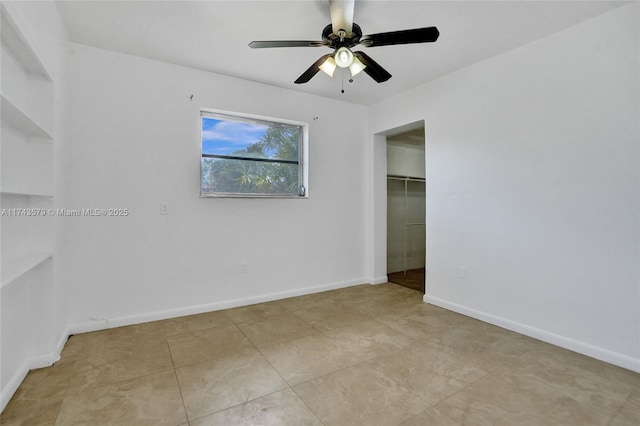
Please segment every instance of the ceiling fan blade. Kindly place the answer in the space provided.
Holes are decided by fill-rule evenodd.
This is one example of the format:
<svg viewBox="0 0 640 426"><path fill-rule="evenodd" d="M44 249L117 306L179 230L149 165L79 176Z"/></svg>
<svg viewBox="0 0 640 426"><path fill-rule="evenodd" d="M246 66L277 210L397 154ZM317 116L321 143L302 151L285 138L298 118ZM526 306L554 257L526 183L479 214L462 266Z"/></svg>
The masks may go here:
<svg viewBox="0 0 640 426"><path fill-rule="evenodd" d="M340 30L345 30L348 34L352 33L354 9L355 7L355 0L329 0L330 13L333 33L337 35Z"/></svg>
<svg viewBox="0 0 640 426"><path fill-rule="evenodd" d="M353 52L353 55L359 59L365 66L364 71L366 73L377 82L380 83L388 80L393 76L364 52Z"/></svg>
<svg viewBox="0 0 640 426"><path fill-rule="evenodd" d="M307 83L312 78L320 71L320 66L333 54L326 54L321 57L302 74L294 83L297 84Z"/></svg>
<svg viewBox="0 0 640 426"><path fill-rule="evenodd" d="M435 27L427 27L425 28L421 28L366 35L360 39L360 44L366 47L375 47L380 46L431 42L435 42L439 36L439 30Z"/></svg>
<svg viewBox="0 0 640 426"><path fill-rule="evenodd" d="M254 48L268 48L291 47L318 47L329 46L329 43L326 41L310 41L288 40L284 40L282 41L253 41L249 43L249 47Z"/></svg>

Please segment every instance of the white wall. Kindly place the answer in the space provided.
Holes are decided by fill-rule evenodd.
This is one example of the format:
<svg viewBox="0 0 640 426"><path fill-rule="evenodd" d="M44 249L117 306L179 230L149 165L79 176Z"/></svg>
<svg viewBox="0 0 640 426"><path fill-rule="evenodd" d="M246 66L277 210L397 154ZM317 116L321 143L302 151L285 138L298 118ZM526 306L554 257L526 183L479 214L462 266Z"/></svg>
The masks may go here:
<svg viewBox="0 0 640 426"><path fill-rule="evenodd" d="M387 143L387 175L416 177L424 179L426 177L425 164L425 150L424 145L420 146L414 146L400 145L391 143Z"/></svg>
<svg viewBox="0 0 640 426"><path fill-rule="evenodd" d="M91 324L91 317L109 319L111 325L230 306L366 282L365 257L365 164L361 160L366 142L366 109L360 106L81 45L72 44L70 74L71 138L61 154L58 169L60 203L66 208L128 208L131 213L129 217L61 218L60 277L67 285L68 321L77 330L105 327L103 320ZM310 127L309 199L199 199L200 107L211 108L307 122ZM169 215L160 216L160 202L167 202ZM248 262L248 274L241 273L241 262Z"/></svg>
<svg viewBox="0 0 640 426"><path fill-rule="evenodd" d="M427 160L427 252L429 256L425 300L639 371L640 367L639 224L639 88L638 3L632 3L551 36L454 73L371 107L369 117L371 135L412 122L425 119ZM385 170L380 148L372 147L369 152L373 160L370 180L378 183L380 170ZM385 195L378 185L369 204L376 207L371 223L384 215L379 201ZM457 267L468 268L467 279L457 279ZM381 143L377 135L372 143Z"/></svg>

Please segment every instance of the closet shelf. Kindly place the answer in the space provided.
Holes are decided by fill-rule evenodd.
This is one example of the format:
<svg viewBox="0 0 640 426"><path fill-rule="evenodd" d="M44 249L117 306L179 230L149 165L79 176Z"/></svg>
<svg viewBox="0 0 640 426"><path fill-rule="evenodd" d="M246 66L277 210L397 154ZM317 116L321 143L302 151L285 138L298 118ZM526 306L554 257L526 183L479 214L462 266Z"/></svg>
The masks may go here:
<svg viewBox="0 0 640 426"><path fill-rule="evenodd" d="M422 182L426 182L426 179L421 177L404 176L394 175L387 175L387 179L393 180L410 181Z"/></svg>
<svg viewBox="0 0 640 426"><path fill-rule="evenodd" d="M4 287L40 264L44 261L52 257L52 252L33 252L35 253L30 253L8 262L2 264L1 287Z"/></svg>
<svg viewBox="0 0 640 426"><path fill-rule="evenodd" d="M51 82L53 81L51 74L47 68L40 59L29 38L21 28L22 27L14 18L15 14L11 13L11 7L3 2L1 6L2 10L1 27L1 37L3 43L11 52L30 76Z"/></svg>
<svg viewBox="0 0 640 426"><path fill-rule="evenodd" d="M10 124L30 137L41 138L53 142L53 135L48 131L44 129L37 123L26 113L24 112L3 94L0 95L1 101L2 122Z"/></svg>

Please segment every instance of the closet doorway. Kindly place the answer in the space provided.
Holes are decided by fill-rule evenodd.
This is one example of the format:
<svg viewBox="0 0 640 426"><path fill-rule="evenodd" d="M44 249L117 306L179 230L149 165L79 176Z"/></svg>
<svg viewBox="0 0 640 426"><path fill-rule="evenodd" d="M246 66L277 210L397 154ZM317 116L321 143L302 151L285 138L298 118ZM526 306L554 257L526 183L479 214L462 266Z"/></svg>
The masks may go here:
<svg viewBox="0 0 640 426"><path fill-rule="evenodd" d="M424 126L417 129L387 137L387 275L389 281L425 293L426 243L426 232L425 217L426 195L425 138Z"/></svg>

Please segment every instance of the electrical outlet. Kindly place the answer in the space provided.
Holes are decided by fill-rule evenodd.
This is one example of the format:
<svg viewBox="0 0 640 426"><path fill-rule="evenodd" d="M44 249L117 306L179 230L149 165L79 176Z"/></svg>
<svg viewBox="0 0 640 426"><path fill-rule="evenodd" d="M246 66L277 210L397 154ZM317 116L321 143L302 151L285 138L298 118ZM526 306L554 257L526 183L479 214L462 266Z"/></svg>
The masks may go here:
<svg viewBox="0 0 640 426"><path fill-rule="evenodd" d="M463 266L458 266L457 271L457 278L461 280L465 280L467 276L467 268Z"/></svg>
<svg viewBox="0 0 640 426"><path fill-rule="evenodd" d="M246 262L242 262L241 265L241 272L244 273L248 273L248 263Z"/></svg>
<svg viewBox="0 0 640 426"><path fill-rule="evenodd" d="M168 215L168 207L166 202L162 202L160 205L160 214L163 215Z"/></svg>

